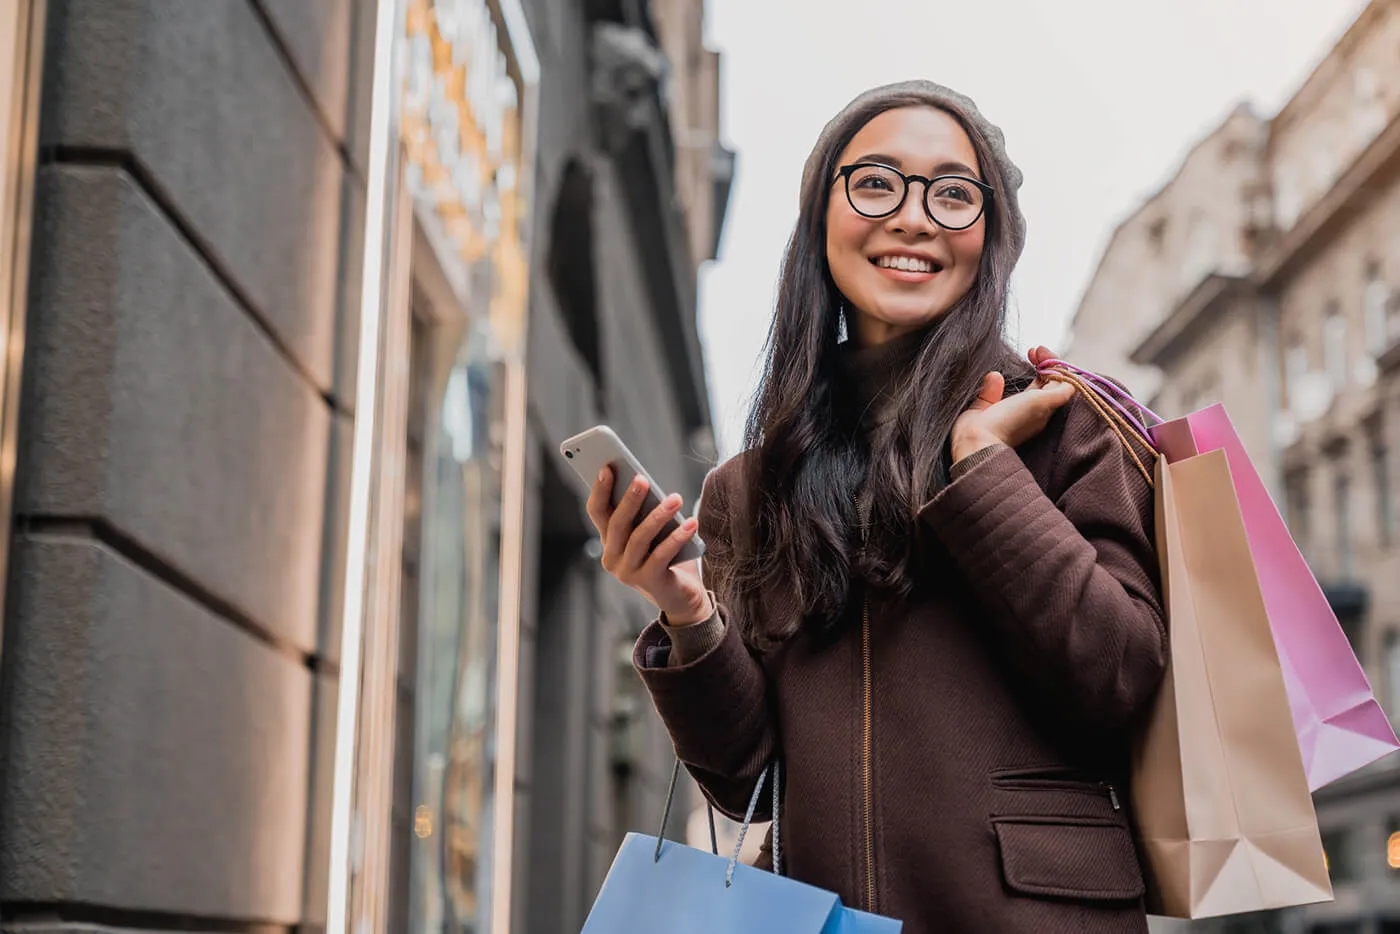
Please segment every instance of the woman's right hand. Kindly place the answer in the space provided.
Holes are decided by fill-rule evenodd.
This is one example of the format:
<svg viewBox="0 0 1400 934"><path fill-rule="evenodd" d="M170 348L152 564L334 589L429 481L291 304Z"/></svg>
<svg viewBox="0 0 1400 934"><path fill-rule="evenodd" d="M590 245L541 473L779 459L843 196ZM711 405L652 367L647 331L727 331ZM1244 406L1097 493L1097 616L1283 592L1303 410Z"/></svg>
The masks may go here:
<svg viewBox="0 0 1400 934"><path fill-rule="evenodd" d="M636 520L647 492L647 482L641 477L635 478L614 510L610 504L614 475L611 467L605 467L593 485L587 503L587 513L601 537L603 548L601 562L605 570L622 583L640 592L664 614L669 625L677 626L700 622L712 615L714 608L702 581L698 559L670 566L671 561L696 534L699 522L691 516L653 549L651 545L663 528L682 506L681 498L673 493L638 524Z"/></svg>

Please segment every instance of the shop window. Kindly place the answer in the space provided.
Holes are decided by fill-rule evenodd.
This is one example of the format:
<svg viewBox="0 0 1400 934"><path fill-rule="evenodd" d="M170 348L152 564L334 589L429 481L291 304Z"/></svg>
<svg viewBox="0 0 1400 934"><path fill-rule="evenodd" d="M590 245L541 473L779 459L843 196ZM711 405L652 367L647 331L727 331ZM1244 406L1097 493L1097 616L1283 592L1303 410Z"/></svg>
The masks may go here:
<svg viewBox="0 0 1400 934"><path fill-rule="evenodd" d="M566 166L560 183L552 220L547 266L550 283L572 342L597 384L601 387L602 375L593 242L593 179L588 169L579 160L571 160Z"/></svg>
<svg viewBox="0 0 1400 934"><path fill-rule="evenodd" d="M426 807L415 809L412 764L417 685L416 681L423 531L423 503L429 404L428 366L431 349L431 329L420 313L414 313L411 319L407 384L408 396L404 440L402 534L400 557L399 620L399 669L396 696L396 744L391 813L390 880L388 909L390 930L408 930L410 922L411 902L411 841L422 832L424 819L431 820Z"/></svg>
<svg viewBox="0 0 1400 934"><path fill-rule="evenodd" d="M490 923L490 885L496 869L492 859L502 809L495 797L495 773L498 767L498 697L509 696L517 673L496 668L502 522L499 428L501 386L499 365L481 355L480 342L467 339L459 348L442 389L434 382L437 404L412 430L426 447L410 454L422 483L413 495L420 500L414 532L417 547L404 552L404 615L414 620L416 672L412 687L412 719L401 715L400 728L411 740L412 811L395 812L396 825L411 848L409 925L405 928L387 927L392 931L486 931Z"/></svg>

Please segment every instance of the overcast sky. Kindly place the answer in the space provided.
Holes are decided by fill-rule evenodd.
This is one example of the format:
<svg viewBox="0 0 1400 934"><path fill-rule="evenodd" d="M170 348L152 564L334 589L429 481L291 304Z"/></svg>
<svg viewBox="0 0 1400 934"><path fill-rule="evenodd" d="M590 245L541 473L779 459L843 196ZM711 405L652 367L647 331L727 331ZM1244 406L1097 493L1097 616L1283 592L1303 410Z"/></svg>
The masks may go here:
<svg viewBox="0 0 1400 934"><path fill-rule="evenodd" d="M1244 100L1269 117L1283 104L1365 5L1364 0L989 0L960 4L907 0L864 0L837 5L826 0L707 0L707 44L723 53L722 135L739 157L719 260L701 272L700 323L721 454L737 451L772 310L780 255L796 217L798 184L803 161L825 122L861 90L912 77L928 78L964 92L1006 133L1009 154L1027 176L1020 198L1030 233L1013 285L1013 336L1019 345L1057 344L1114 225L1173 174L1189 147Z"/></svg>

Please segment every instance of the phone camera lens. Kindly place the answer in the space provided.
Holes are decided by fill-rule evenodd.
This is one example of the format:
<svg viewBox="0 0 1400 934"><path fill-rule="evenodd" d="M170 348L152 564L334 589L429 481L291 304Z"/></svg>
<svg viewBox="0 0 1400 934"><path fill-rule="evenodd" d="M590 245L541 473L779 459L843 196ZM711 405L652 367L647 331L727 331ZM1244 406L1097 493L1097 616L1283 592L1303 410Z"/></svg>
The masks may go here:
<svg viewBox="0 0 1400 934"><path fill-rule="evenodd" d="M565 453L565 457L569 459L573 459L574 455L572 451L567 450L563 453Z"/></svg>

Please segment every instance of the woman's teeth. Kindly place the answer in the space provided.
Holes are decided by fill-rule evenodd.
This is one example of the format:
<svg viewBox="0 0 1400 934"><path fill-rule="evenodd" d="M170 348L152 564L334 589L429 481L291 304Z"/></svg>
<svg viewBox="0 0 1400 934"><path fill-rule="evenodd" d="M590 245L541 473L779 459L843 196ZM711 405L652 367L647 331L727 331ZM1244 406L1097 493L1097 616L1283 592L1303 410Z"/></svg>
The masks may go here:
<svg viewBox="0 0 1400 934"><path fill-rule="evenodd" d="M905 256L882 256L875 260L876 265L885 268L914 272L929 273L940 271L941 267L929 260Z"/></svg>

